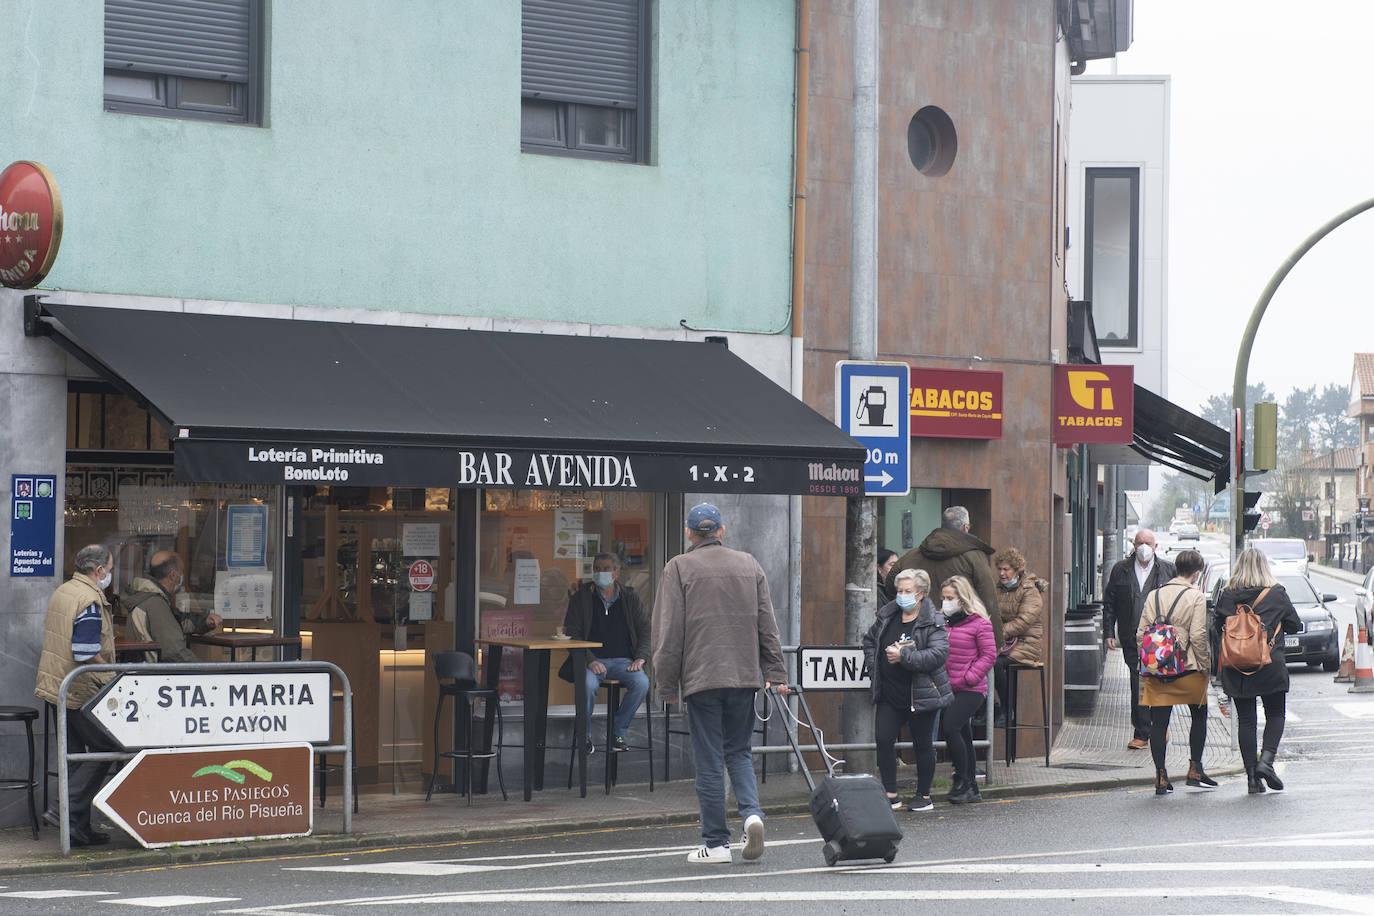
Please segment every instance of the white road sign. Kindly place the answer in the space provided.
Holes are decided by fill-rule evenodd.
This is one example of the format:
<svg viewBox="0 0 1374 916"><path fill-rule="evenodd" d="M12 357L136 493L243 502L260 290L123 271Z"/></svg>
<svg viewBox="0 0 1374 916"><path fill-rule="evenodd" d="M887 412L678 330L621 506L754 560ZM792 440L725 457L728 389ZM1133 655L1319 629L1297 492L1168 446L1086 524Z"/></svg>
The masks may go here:
<svg viewBox="0 0 1374 916"><path fill-rule="evenodd" d="M800 675L800 685L803 690L871 690L871 677L865 664L862 647L842 646L838 647L800 647L798 655L798 668Z"/></svg>
<svg viewBox="0 0 1374 916"><path fill-rule="evenodd" d="M126 749L328 741L330 737L331 689L329 672L211 673L123 673L119 674L86 705L85 710L100 727Z"/></svg>

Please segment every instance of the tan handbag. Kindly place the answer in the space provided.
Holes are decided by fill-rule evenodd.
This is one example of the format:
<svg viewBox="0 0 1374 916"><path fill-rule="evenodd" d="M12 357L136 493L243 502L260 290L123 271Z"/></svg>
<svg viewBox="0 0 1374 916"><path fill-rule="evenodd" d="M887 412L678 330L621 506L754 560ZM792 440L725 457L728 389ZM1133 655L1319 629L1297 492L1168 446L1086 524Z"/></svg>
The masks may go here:
<svg viewBox="0 0 1374 916"><path fill-rule="evenodd" d="M1272 662L1272 649L1282 628L1276 626L1273 639L1269 639L1261 619L1254 609L1262 602L1271 588L1267 587L1257 597L1252 605L1238 604L1233 615L1226 619L1220 645L1219 662L1221 667L1230 668L1244 675L1251 675Z"/></svg>

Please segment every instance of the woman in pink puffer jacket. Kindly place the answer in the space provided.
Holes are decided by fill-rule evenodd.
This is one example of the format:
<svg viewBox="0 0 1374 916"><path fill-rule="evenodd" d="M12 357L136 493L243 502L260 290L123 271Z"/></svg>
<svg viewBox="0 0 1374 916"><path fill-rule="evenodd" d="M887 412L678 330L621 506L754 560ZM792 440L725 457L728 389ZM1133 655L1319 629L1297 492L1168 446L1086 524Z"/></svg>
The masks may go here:
<svg viewBox="0 0 1374 916"><path fill-rule="evenodd" d="M947 746L954 765L954 780L947 800L954 804L982 801L976 779L976 764L970 719L986 701L988 673L996 662L997 650L994 633L987 612L968 579L955 575L942 583L942 613L946 617L949 647L946 669L954 700L942 712L942 724Z"/></svg>

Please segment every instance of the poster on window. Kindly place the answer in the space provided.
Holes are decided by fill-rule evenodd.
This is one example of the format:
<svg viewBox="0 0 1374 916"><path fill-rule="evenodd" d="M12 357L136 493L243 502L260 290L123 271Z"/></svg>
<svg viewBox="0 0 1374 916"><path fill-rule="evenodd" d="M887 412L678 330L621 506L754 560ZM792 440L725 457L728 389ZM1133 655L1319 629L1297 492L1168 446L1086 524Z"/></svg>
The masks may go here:
<svg viewBox="0 0 1374 916"><path fill-rule="evenodd" d="M481 634L482 638L519 638L532 636L533 611L511 610L487 610L482 613ZM492 654L500 652L500 663L498 691L502 704L523 703L523 652L517 649L504 649L494 646L486 646L484 651ZM492 656L488 655L488 665Z"/></svg>
<svg viewBox="0 0 1374 916"><path fill-rule="evenodd" d="M224 619L267 619L272 617L272 572L217 571L215 577L215 589L214 610Z"/></svg>
<svg viewBox="0 0 1374 916"><path fill-rule="evenodd" d="M580 541L584 531L584 513L579 510L559 510L554 511L554 555L556 559L576 559L580 554Z"/></svg>

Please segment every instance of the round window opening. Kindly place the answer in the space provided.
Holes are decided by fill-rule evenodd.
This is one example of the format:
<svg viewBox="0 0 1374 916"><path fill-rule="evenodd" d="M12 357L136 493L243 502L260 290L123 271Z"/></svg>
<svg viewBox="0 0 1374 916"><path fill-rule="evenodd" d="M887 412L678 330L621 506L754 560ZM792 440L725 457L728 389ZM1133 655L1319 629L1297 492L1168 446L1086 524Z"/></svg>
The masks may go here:
<svg viewBox="0 0 1374 916"><path fill-rule="evenodd" d="M926 106L919 110L910 121L907 136L909 157L915 168L923 174L932 177L940 177L948 173L953 164L957 151L957 137L952 120L943 110L935 106Z"/></svg>

